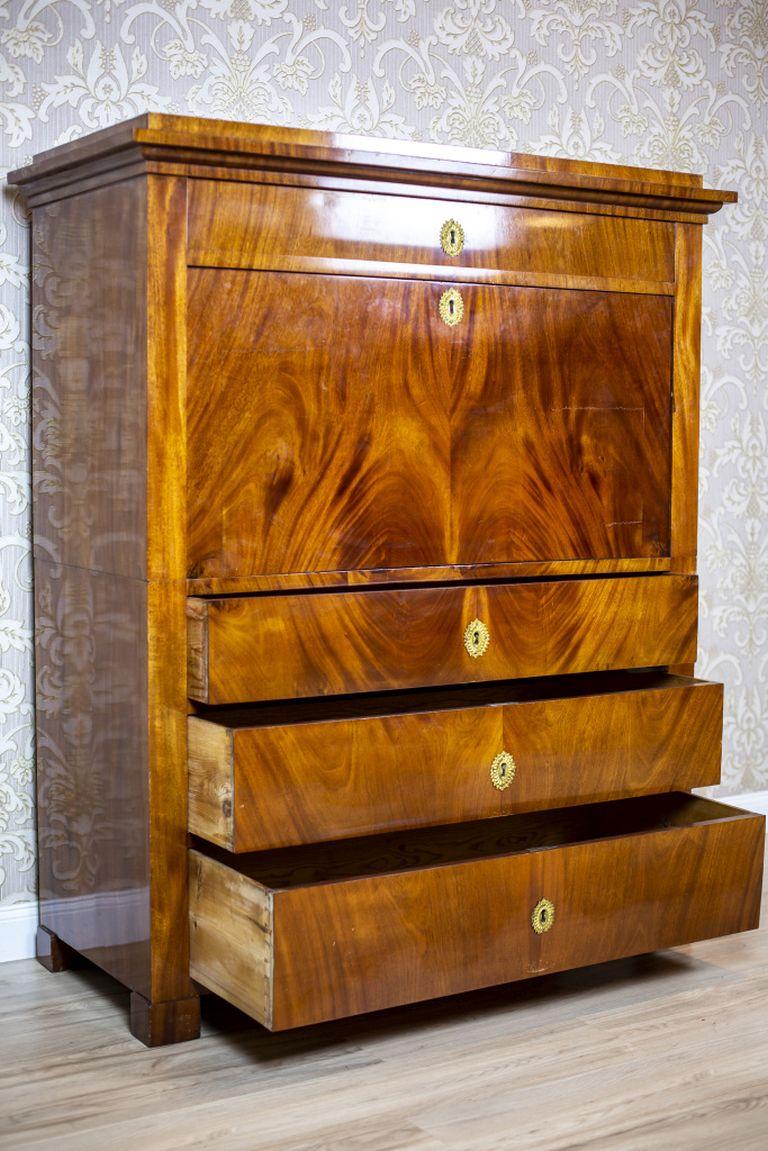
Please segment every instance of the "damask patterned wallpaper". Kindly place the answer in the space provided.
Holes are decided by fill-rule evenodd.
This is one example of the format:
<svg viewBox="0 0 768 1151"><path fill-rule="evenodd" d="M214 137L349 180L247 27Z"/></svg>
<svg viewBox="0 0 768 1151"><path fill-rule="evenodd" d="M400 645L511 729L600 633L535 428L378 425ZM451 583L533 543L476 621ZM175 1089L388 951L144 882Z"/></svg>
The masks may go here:
<svg viewBox="0 0 768 1151"><path fill-rule="evenodd" d="M741 203L720 213L706 230L701 511L702 628L699 672L727 682L724 793L768 788L768 356L768 169L768 3L764 0L280 0L0 0L0 164L4 172L25 163L34 153L149 108L441 142L564 155L703 172L709 184L738 188ZM22 202L6 189L0 224L0 661L0 902L29 900L34 890L34 846L30 566L28 226Z"/></svg>

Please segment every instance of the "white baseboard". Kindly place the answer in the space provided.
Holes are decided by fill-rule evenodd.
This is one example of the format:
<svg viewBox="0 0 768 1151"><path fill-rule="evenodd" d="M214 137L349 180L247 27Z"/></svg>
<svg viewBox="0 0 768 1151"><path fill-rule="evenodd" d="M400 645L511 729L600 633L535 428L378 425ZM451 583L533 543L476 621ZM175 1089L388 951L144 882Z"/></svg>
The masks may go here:
<svg viewBox="0 0 768 1151"><path fill-rule="evenodd" d="M0 963L35 957L35 940L38 921L38 909L37 902L25 902L27 903L0 904Z"/></svg>
<svg viewBox="0 0 768 1151"><path fill-rule="evenodd" d="M147 892L143 889L130 889L125 891L92 893L59 900L50 900L46 905L46 923L52 923L65 940L76 937L81 948L97 947L101 941L101 934L105 920L109 923L109 932L114 943L127 944L147 938L149 933ZM38 922L38 906L36 902L0 905L0 963L34 957L36 930Z"/></svg>
<svg viewBox="0 0 768 1151"><path fill-rule="evenodd" d="M13 904L0 904L0 963L35 957L35 938L38 919L38 908L36 902ZM768 790L744 794L716 797L726 804L768 816ZM134 892L124 892L117 896L120 902L133 903L138 895ZM112 903L115 899L115 895L105 897ZM98 901L98 897L92 896L88 899Z"/></svg>

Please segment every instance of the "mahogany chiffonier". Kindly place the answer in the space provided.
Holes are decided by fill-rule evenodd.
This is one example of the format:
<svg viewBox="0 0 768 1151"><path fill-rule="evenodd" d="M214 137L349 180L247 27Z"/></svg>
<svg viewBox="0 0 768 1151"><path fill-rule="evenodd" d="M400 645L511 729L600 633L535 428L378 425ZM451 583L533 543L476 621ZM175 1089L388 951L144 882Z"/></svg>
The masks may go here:
<svg viewBox="0 0 768 1151"><path fill-rule="evenodd" d="M49 151L12 177L33 208L34 514L41 961L55 971L81 953L131 988L131 1029L149 1045L196 1036L201 989L219 994L271 1029L290 1028L751 929L758 923L764 820L690 793L719 781L723 689L693 677L697 630L696 553L701 227L733 194L705 189L693 175L150 114Z"/></svg>

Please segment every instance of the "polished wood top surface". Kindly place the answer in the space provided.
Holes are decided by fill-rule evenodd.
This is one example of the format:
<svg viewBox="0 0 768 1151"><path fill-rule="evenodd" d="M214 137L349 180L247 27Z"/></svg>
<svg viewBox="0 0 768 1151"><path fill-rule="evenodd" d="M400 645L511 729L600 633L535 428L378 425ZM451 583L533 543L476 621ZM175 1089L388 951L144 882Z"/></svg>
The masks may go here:
<svg viewBox="0 0 768 1151"><path fill-rule="evenodd" d="M290 170L319 173L342 165L349 176L368 174L378 178L405 178L458 185L463 178L489 184L496 183L525 194L594 199L601 194L628 202L643 203L706 215L737 199L734 192L704 189L701 175L498 151L359 136L150 112L39 154L32 164L8 174L9 183L28 185L97 160L109 159L109 167L119 167L128 157L155 160L162 157L195 163L220 163L253 168Z"/></svg>

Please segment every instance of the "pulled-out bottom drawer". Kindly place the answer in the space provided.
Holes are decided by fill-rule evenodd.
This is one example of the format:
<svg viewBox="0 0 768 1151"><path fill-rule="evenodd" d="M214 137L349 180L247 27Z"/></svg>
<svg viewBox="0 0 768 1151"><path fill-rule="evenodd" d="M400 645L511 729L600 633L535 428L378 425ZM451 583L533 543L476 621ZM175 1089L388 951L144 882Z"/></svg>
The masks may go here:
<svg viewBox="0 0 768 1151"><path fill-rule="evenodd" d="M353 841L234 857L222 851L191 851L191 977L276 1031L636 954L754 928L758 922L764 834L764 818L687 794L674 793Z"/></svg>

